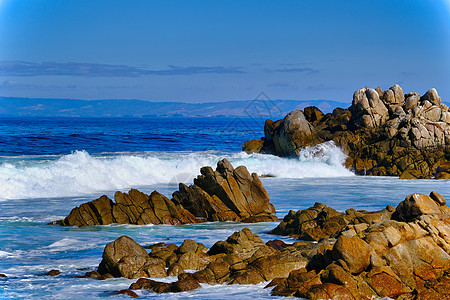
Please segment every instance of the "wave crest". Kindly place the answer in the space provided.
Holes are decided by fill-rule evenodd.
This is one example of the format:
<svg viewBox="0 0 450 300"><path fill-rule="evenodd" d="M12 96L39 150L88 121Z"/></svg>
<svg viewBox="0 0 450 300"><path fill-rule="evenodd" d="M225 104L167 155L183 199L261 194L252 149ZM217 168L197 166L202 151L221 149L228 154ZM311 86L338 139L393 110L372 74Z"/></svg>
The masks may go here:
<svg viewBox="0 0 450 300"><path fill-rule="evenodd" d="M325 143L314 147L308 147L301 151L298 159L294 158L282 158L270 155L237 153L231 154L223 154L211 152L177 153L156 153L135 155L131 154L102 157L91 156L85 151L76 151L71 154L63 156L56 160L48 160L44 162L29 161L14 165L10 163L3 163L0 167L0 199L17 199L63 197L68 197L88 195L106 191L112 191L158 184L183 182L190 183L199 172L200 168L206 165L216 166L217 162L225 157L235 166L244 165L251 171L259 174L285 178L330 177L349 176L354 175L342 165L346 155L333 143Z"/></svg>

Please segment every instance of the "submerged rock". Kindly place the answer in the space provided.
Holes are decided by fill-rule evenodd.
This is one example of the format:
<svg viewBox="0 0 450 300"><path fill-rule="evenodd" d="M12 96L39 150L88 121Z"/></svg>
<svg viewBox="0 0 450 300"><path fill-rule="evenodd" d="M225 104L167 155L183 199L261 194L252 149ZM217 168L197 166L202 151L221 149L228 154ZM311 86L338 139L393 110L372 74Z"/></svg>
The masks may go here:
<svg viewBox="0 0 450 300"><path fill-rule="evenodd" d="M54 221L49 224L68 226L82 226L105 225L114 223L143 225L148 224L169 224L174 225L196 223L206 221L232 221L253 222L276 221L275 210L271 203L268 195L256 173L250 174L244 166L234 168L227 159L218 162L216 172L210 167L202 167L201 174L194 181L194 185L188 186L180 183L179 190L173 193L173 198L169 199L156 191L148 195L132 188L128 193L115 192L114 202L105 195L95 200L80 205L74 208L64 220Z"/></svg>
<svg viewBox="0 0 450 300"><path fill-rule="evenodd" d="M315 107L306 107L303 112L299 110L289 113L284 119L276 121L267 120L264 127L264 139L248 142L243 145L243 150L249 153L256 152L274 154L280 156L297 156L299 152L307 146L312 146L329 141L335 142L348 156L345 166L352 169L359 175L401 176L405 179L430 178L434 176L440 179L450 179L448 164L450 160L450 110L442 101L435 89L430 89L421 98L418 93L405 94L398 84L387 90L364 88L354 92L352 105L348 109L336 108L333 113L324 115Z"/></svg>
<svg viewBox="0 0 450 300"><path fill-rule="evenodd" d="M53 276L57 276L61 274L62 273L58 270L54 269L50 270L46 275Z"/></svg>

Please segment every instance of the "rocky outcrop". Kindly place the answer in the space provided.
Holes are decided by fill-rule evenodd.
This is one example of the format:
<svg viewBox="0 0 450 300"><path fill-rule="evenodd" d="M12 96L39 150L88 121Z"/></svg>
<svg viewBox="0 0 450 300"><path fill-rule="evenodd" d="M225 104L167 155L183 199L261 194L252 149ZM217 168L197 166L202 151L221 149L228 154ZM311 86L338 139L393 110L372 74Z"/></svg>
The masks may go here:
<svg viewBox="0 0 450 300"><path fill-rule="evenodd" d="M282 156L297 156L305 146L315 145L328 141L333 141L349 155L345 165L353 169L357 174L366 175L386 175L399 176L406 171L404 178L429 178L436 175L436 178L449 178L445 173L437 176L436 172L439 165L450 161L450 110L442 101L435 89L430 89L422 97L417 93L411 93L405 94L399 85L395 85L387 90L364 88L354 92L352 104L348 109L336 108L333 113L324 115L315 107L308 107L301 111L293 111L283 119L278 121L267 120L264 129L264 138L246 142L243 146L243 151L266 153Z"/></svg>
<svg viewBox="0 0 450 300"><path fill-rule="evenodd" d="M370 299L387 297L395 299L446 299L450 297L450 208L445 205L445 198L433 191L430 196L418 194L410 195L398 205L391 217L371 224L367 223L364 230L355 230L355 225L348 225L334 235L336 239L334 245L312 258L306 267L291 272L287 278L274 280L269 286L273 286L272 295L295 296L310 299Z"/></svg>
<svg viewBox="0 0 450 300"><path fill-rule="evenodd" d="M105 225L114 223L143 225L148 224L170 224L174 225L195 223L207 221L232 221L253 222L276 221L275 210L273 206L269 201L269 197L256 173L250 174L244 165L234 168L227 159L218 162L215 172L211 167L202 167L201 174L194 181L194 185L187 186L180 182L179 190L173 193L173 198L169 199L156 191L148 195L132 188L128 193L115 192L114 202L105 195L95 200L82 204L78 207L74 208L64 220L56 221L49 223L67 226L82 226Z"/></svg>
<svg viewBox="0 0 450 300"><path fill-rule="evenodd" d="M97 270L86 273L85 278L92 278L103 279L116 277L141 278L131 285L129 289L150 289L158 293L186 291L199 288L201 283L255 284L271 280L278 277L287 277L291 271L304 267L307 263L327 242L313 244L300 242L290 245L276 240L265 243L248 229L244 229L234 233L225 241L219 241L209 250L202 244L187 238L179 248L173 244L160 243L147 247L151 249L150 253L136 242L127 236L123 236L106 245L103 254L103 258ZM159 282L142 277L159 278L167 276L178 276L178 281L171 283Z"/></svg>
<svg viewBox="0 0 450 300"><path fill-rule="evenodd" d="M102 279L116 277L140 278L127 289L118 293L135 296L134 290L146 289L158 293L176 293L200 288L202 283L215 284L254 284L271 281L267 286L272 288L272 294L278 296L295 296L308 299L375 299L388 297L394 299L448 299L450 294L450 208L446 206L446 199L436 191L429 195L413 194L405 198L395 209L391 206L376 212L358 211L351 209L342 214L317 202L313 207L296 213L292 212L285 218L286 228L292 228L295 221L299 228L297 237L316 237L310 240L321 240L315 243L300 241L289 245L277 239L265 243L247 228L234 233L224 241L218 241L209 250L202 244L188 238L179 247L173 244L159 243L146 247L150 252L125 235L106 245L98 271L88 272L85 277ZM177 281L169 283L147 278L177 276ZM319 236L309 232L311 227L319 228ZM331 225L336 222L339 226Z"/></svg>
<svg viewBox="0 0 450 300"><path fill-rule="evenodd" d="M390 219L391 216L395 209L393 206L389 205L384 209L376 212L370 212L361 210L357 211L353 209L349 209L345 212L341 213L321 203L316 203L313 207L295 212L291 210L283 219L283 221L274 229L269 233L280 235L288 236L299 239L309 241L318 241L324 238L332 237L341 230L346 227L357 232L365 230L369 225Z"/></svg>

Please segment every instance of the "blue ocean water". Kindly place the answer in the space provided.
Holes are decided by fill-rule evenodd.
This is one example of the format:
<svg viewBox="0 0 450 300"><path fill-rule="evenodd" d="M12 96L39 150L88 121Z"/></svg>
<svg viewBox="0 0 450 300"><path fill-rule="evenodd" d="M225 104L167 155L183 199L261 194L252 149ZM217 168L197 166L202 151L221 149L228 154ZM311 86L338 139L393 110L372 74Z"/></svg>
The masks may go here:
<svg viewBox="0 0 450 300"><path fill-rule="evenodd" d="M395 206L412 192L429 193L434 189L450 199L449 181L422 180L412 181L386 177L358 177L342 166L345 156L333 143L327 143L303 150L298 158L290 159L258 154L249 155L240 151L243 142L262 136L263 120L255 119L199 118L167 118L117 119L9 118L0 120L0 273L6 274L7 278L0 278L0 299L68 299L127 298L126 296L112 296L112 292L128 287L134 280L122 279L111 279L103 281L76 278L86 272L83 268L93 270L99 265L104 245L122 235L128 235L143 245L164 241L179 244L186 238L193 238L209 247L219 240L224 240L235 231L247 227L266 240L277 238L292 241L266 233L277 223L241 224L232 222L199 224L179 226L153 225L143 226L115 225L80 228L52 226L46 225L50 221L63 218L75 206L105 194L112 197L116 190L128 191L132 187L149 193L155 189L170 197L180 182L191 183L201 166L214 165L225 156L235 165L245 165L250 171L273 176L262 179L280 218L291 209L297 210L311 206L318 201L342 211L348 208L375 210L390 204ZM146 298L178 298L231 299L237 297L245 299L257 298L270 298L270 292L262 284L246 286L205 285L199 290L177 294L159 295L142 290L139 295ZM62 275L53 277L43 275L52 269L59 269Z"/></svg>

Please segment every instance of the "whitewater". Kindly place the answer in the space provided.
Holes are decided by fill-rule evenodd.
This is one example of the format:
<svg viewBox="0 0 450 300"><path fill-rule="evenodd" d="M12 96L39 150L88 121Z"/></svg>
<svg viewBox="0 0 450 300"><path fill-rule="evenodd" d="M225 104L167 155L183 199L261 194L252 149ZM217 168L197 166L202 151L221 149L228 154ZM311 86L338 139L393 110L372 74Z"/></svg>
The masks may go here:
<svg viewBox="0 0 450 300"><path fill-rule="evenodd" d="M101 281L76 277L97 268L105 245L122 235L128 235L143 246L161 242L180 244L187 238L192 238L210 248L217 240L224 240L235 231L248 227L265 241L276 239L293 242L291 238L269 235L268 231L276 226L276 222L249 224L230 222L193 224L180 226L158 225L114 225L77 228L46 225L51 221L63 218L76 206L105 194L112 197L117 190L126 191L134 187L148 194L156 189L170 198L180 182L190 184L204 165L215 166L220 159L227 158L235 166L244 165L252 172L258 172L280 219L291 210L304 209L319 201L342 212L351 207L356 209L379 210L390 204L395 206L412 192L427 193L435 190L450 200L449 180L403 180L387 177L358 177L343 166L345 154L331 142L302 150L298 158L281 158L270 155L241 153L241 144L247 140L258 138L263 135L261 123L241 122L224 118L187 120L165 118L145 119L0 119L0 222L0 271L7 278L0 278L0 299L80 299L129 298L125 296L112 296L113 291L127 288L134 280L120 278ZM204 285L198 290L177 294L160 295L147 291L137 292L144 298L252 299L257 298L274 299L263 285ZM52 269L60 269L61 275L54 277L44 275ZM167 277L165 281L173 281L177 278Z"/></svg>
<svg viewBox="0 0 450 300"><path fill-rule="evenodd" d="M121 153L93 156L85 151L75 151L71 154L62 156L51 160L34 156L32 160L26 160L14 157L15 163L4 163L0 165L0 181L4 184L0 186L0 200L27 198L58 197L69 197L94 194L112 190L121 190L133 187L140 187L157 184L184 183L191 183L202 166L215 166L219 160L226 158L234 165L246 165L250 172L255 172L260 175L281 178L299 178L352 176L353 174L342 166L345 159L345 154L331 142L314 147L305 149L300 153L299 158L287 159L269 155L238 153L201 152L193 153L182 152L164 153L143 153L129 154Z"/></svg>

